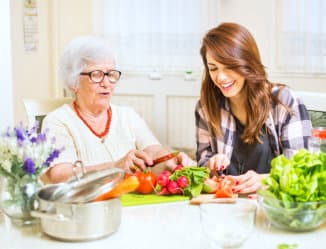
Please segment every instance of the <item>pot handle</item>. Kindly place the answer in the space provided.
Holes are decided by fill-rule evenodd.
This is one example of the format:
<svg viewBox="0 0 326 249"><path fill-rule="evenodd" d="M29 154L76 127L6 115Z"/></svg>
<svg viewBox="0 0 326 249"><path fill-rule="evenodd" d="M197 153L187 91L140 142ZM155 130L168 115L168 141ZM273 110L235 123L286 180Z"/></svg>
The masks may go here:
<svg viewBox="0 0 326 249"><path fill-rule="evenodd" d="M82 178L80 177L85 175L86 174L86 170L81 160L78 160L74 162L72 170L75 177L78 181ZM81 176L78 174L77 172L77 168L81 168Z"/></svg>
<svg viewBox="0 0 326 249"><path fill-rule="evenodd" d="M37 218L41 218L54 220L59 221L71 221L71 218L63 215L64 214L60 214L48 213L45 211L39 211L33 210L35 211L31 211L31 215Z"/></svg>

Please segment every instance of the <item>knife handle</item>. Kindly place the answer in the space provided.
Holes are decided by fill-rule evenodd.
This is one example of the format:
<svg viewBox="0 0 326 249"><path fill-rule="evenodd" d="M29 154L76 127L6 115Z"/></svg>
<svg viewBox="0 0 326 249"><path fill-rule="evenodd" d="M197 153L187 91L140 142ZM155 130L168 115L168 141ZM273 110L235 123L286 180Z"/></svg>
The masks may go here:
<svg viewBox="0 0 326 249"><path fill-rule="evenodd" d="M152 167L155 166L155 165L171 159L175 157L179 154L178 150L177 152L173 152L165 155L156 159L153 160L153 164L152 165L148 165L148 167Z"/></svg>

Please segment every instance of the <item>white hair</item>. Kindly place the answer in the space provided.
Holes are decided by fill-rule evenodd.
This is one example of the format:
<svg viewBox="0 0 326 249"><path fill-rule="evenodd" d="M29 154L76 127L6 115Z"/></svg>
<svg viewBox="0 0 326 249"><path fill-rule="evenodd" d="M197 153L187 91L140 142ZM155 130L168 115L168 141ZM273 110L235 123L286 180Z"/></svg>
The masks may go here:
<svg viewBox="0 0 326 249"><path fill-rule="evenodd" d="M62 55L59 69L60 76L63 82L68 89L79 86L79 78L80 74L88 64L93 63L105 61L110 61L115 63L115 60L108 43L104 38L97 36L81 36L71 41L65 49Z"/></svg>

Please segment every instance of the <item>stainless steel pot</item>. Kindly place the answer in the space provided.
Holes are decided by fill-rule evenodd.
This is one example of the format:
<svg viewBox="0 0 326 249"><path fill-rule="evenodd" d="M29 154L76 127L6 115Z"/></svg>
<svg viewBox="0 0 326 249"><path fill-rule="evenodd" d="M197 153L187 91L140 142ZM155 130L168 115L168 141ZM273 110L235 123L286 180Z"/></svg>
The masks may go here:
<svg viewBox="0 0 326 249"><path fill-rule="evenodd" d="M68 241L81 241L98 239L109 235L118 230L121 220L121 203L119 198L116 198L103 201L93 202L90 200L90 196L94 197L94 191L100 194L94 186L99 186L99 181L94 179L94 174L83 177L83 184L80 184L80 179L75 182L71 181L67 183L48 185L42 188L37 194L38 198L36 203L38 207L32 212L32 216L40 218L43 232L56 239ZM116 179L121 177L124 173L118 170L113 170L115 173L114 179ZM100 181L108 183L112 189L112 179L105 181L102 176ZM83 193L87 193L83 202L81 197ZM102 188L102 193L108 191ZM91 183L86 179L92 179Z"/></svg>

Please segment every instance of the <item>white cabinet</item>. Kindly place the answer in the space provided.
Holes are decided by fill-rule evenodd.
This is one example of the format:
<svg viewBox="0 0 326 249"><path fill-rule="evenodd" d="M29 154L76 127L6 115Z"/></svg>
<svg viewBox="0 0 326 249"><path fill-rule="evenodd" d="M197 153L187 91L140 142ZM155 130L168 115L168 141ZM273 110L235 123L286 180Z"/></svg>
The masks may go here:
<svg viewBox="0 0 326 249"><path fill-rule="evenodd" d="M176 148L180 148L194 152L195 147L195 120L194 113L196 102L198 101L200 92L200 80L192 81L186 81L181 78L169 77L159 80L151 80L144 77L129 77L121 80L117 86L111 103L130 106L134 108L137 112L141 114L151 128L162 144Z"/></svg>

